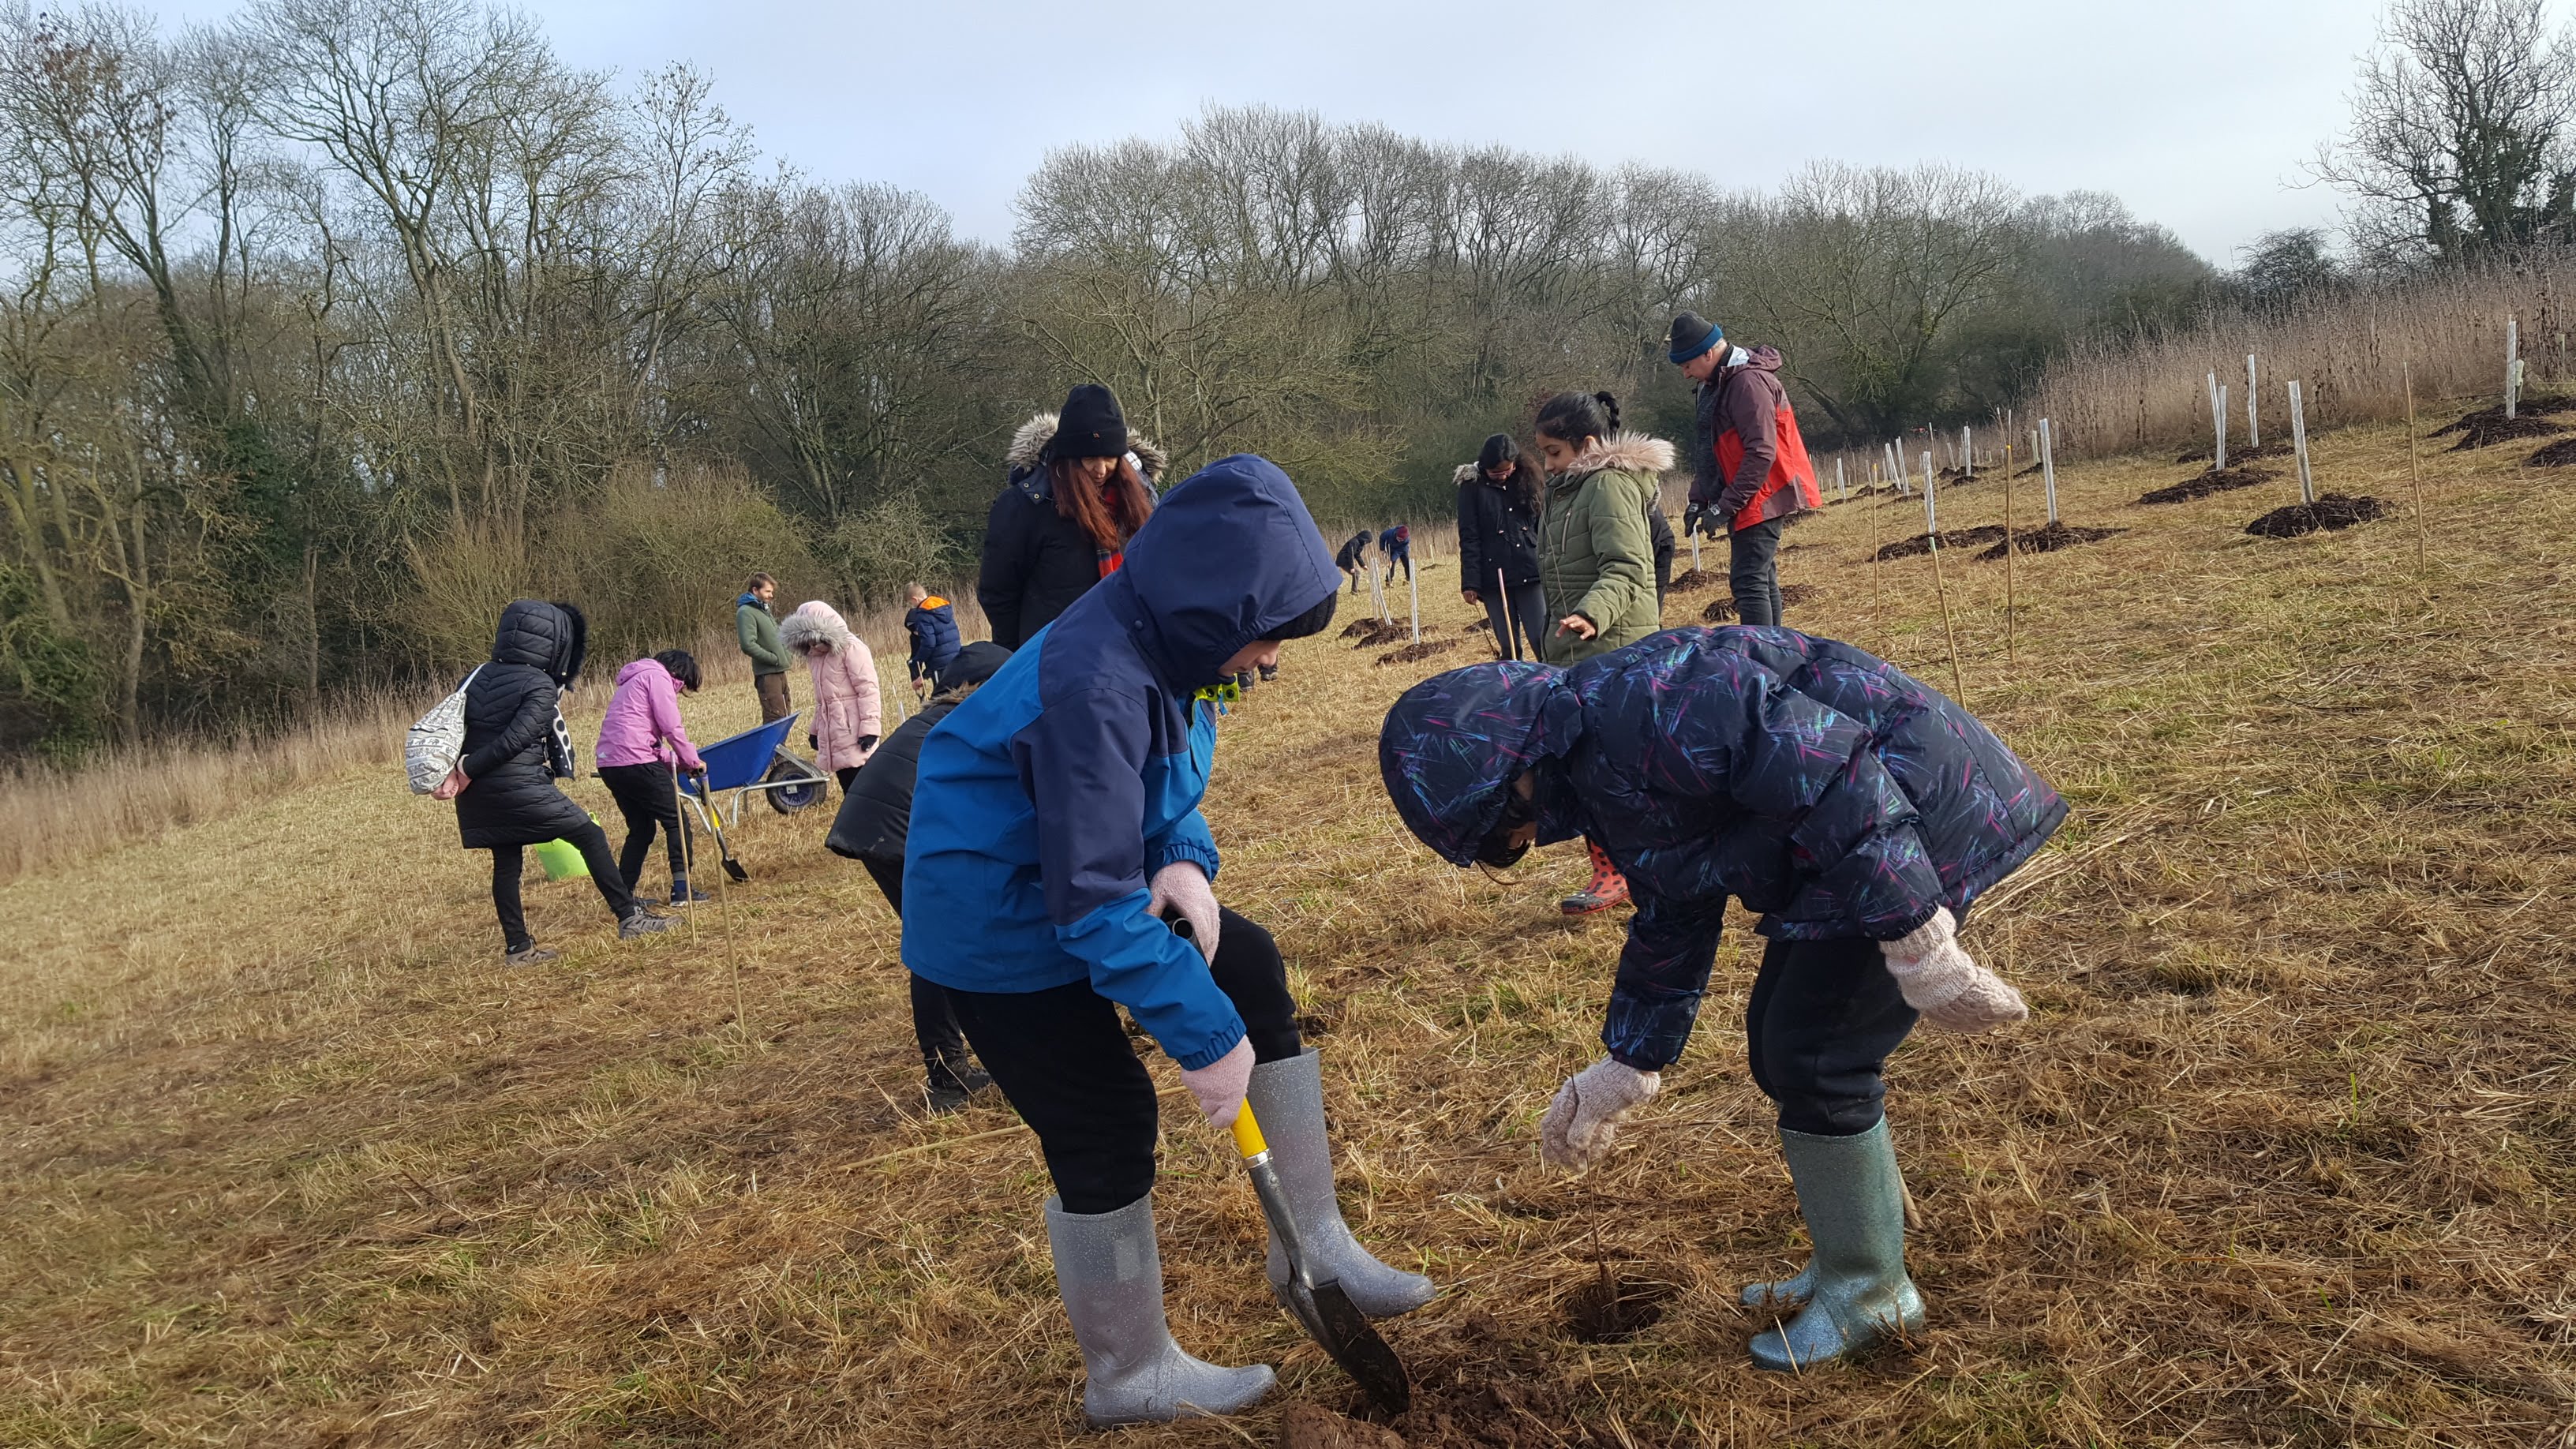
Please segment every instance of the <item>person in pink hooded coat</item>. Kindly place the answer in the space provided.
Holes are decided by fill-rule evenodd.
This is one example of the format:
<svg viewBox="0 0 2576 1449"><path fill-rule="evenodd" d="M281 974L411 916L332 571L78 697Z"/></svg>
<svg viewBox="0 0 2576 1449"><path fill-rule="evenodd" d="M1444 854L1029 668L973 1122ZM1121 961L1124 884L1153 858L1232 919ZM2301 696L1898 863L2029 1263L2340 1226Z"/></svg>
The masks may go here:
<svg viewBox="0 0 2576 1449"><path fill-rule="evenodd" d="M671 905L684 906L709 899L690 885L686 866L690 849L673 773L702 774L706 765L688 736L678 708L679 692L695 692L701 685L700 667L688 651L673 649L630 662L616 674L614 692L604 712L594 758L598 774L618 805L628 828L618 865L628 889L636 888L657 831L665 835L672 882Z"/></svg>
<svg viewBox="0 0 2576 1449"><path fill-rule="evenodd" d="M851 631L839 612L820 600L804 603L780 625L781 643L806 659L813 684L816 705L809 723L809 741L818 752L817 765L836 774L846 795L852 780L874 749L882 733L879 687L870 648Z"/></svg>

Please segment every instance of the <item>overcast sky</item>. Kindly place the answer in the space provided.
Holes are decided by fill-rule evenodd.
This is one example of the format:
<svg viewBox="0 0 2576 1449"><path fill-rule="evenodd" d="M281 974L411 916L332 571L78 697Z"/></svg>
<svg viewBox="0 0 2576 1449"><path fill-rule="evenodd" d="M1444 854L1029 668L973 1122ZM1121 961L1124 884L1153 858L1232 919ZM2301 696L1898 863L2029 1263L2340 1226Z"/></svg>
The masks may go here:
<svg viewBox="0 0 2576 1449"><path fill-rule="evenodd" d="M1724 0L1483 0L1314 0L1256 7L1203 3L1027 3L1023 0L717 0L543 0L531 5L568 61L632 74L682 59L713 73L721 101L765 147L818 179L892 182L930 194L973 236L1007 241L1018 186L1051 147L1140 135L1166 138L1210 101L1313 109L1332 121L1376 121L1417 137L1693 169L1728 187L1769 187L1809 158L1896 165L1939 159L1991 171L2027 191L2108 190L2221 266L2264 230L2335 222L2336 199L2322 188L2295 189L2301 161L2343 124L2355 57L2372 44L2379 5L2369 0L1835 0L1748 5ZM232 4L182 0L159 7L171 17L220 17Z"/></svg>

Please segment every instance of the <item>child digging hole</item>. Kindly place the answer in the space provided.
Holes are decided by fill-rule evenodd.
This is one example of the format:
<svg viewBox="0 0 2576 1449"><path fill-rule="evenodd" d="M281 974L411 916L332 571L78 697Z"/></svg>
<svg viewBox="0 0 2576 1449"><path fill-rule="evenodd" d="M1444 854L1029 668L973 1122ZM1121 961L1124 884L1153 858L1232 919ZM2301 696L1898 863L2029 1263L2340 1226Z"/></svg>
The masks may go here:
<svg viewBox="0 0 2576 1449"><path fill-rule="evenodd" d="M1748 1286L1743 1301L1778 1318L1748 1346L1756 1367L1792 1372L1921 1330L1926 1309L1904 1265L1904 1189L1883 1110L1885 1060L1922 1018L1950 1031L1983 1032L2026 1016L2019 993L1964 952L1956 930L1976 899L2036 853L2066 816L2058 794L1961 705L1865 651L1779 627L1660 632L1632 648L1565 668L1497 661L1440 674L1406 692L1387 715L1379 743L1382 780L1405 826L1451 864L1509 869L1533 844L1588 837L1626 877L1636 904L1600 1037L1607 1054L1563 1083L1540 1122L1541 1157L1552 1166L1586 1170L1610 1154L1621 1122L1652 1099L1689 1038L1712 968L1729 897L1759 911L1767 945L1746 1009L1747 1054L1754 1084L1777 1105L1780 1143L1814 1249L1811 1262L1783 1279ZM1619 1312L1629 1295L1612 1288L1607 1310Z"/></svg>

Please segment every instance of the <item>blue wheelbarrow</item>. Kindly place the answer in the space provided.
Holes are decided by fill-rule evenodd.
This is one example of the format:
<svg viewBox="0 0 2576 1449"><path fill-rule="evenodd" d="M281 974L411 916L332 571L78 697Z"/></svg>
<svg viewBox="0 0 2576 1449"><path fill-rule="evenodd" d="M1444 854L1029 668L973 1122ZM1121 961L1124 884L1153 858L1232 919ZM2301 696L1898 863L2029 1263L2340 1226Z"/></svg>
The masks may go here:
<svg viewBox="0 0 2576 1449"><path fill-rule="evenodd" d="M703 776L683 776L681 783L685 798L704 822L709 810L726 810L729 823L738 828L745 799L758 794L781 814L792 814L822 801L831 778L783 745L799 715L791 714L700 748L706 768ZM718 802L717 795L730 795L730 801Z"/></svg>

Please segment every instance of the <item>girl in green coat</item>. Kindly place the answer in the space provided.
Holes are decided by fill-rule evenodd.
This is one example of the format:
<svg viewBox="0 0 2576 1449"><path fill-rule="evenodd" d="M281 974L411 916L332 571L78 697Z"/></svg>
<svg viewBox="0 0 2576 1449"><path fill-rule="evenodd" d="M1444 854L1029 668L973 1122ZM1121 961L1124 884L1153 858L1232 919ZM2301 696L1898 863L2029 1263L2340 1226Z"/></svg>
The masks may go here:
<svg viewBox="0 0 2576 1449"><path fill-rule="evenodd" d="M1659 508L1660 475L1675 465L1671 443L1618 429L1619 409L1614 395L1566 392L1547 399L1536 416L1539 449L1549 475L1539 529L1539 564L1548 622L1536 644L1543 663L1568 666L1640 641L1661 628L1649 511ZM1600 848L1588 842L1594 870L1589 884L1560 902L1564 914L1586 915L1609 909L1628 898L1627 883Z"/></svg>

